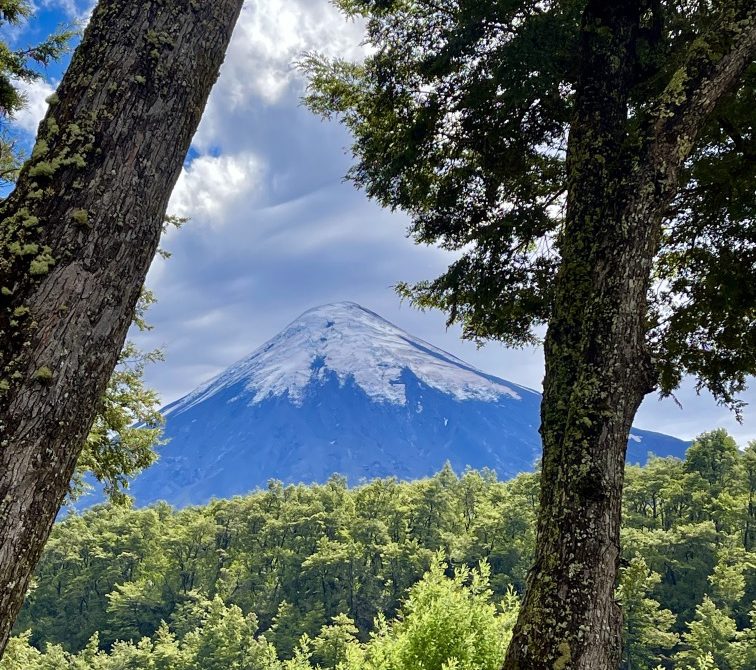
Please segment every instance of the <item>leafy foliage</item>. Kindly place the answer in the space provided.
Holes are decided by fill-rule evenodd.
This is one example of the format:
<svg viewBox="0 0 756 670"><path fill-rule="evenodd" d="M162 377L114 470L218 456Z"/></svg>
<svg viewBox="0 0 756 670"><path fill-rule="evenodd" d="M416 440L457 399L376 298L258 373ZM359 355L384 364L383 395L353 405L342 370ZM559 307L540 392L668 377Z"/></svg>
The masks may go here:
<svg viewBox="0 0 756 670"><path fill-rule="evenodd" d="M121 502L125 500L128 481L155 461L157 457L155 449L159 444L162 433L163 419L158 410L160 403L158 394L144 385L143 376L146 365L163 360L162 351L142 352L133 342L127 341L120 354L118 364L110 379L99 410L77 463L77 468L72 485L73 498L89 487L84 478L88 472L103 485L106 494L113 502ZM143 316L154 300L153 293L144 289L133 321L140 331L150 329Z"/></svg>
<svg viewBox="0 0 756 670"><path fill-rule="evenodd" d="M161 439L164 420L159 411L160 399L157 393L145 385L143 377L146 366L163 360L162 350L142 351L131 341L127 341L120 353L116 367L110 378L98 412L79 458L71 487L70 497L75 498L90 487L85 478L89 474L101 484L106 495L112 502L123 503L128 499L127 490L129 480L154 463L158 456L156 450L162 443ZM140 332L150 331L152 327L146 320L146 312L156 301L154 294L144 286L133 316L133 326ZM164 232L170 227L179 228L187 222L187 218L167 214L164 223ZM166 259L170 257L170 253L160 247L157 254Z"/></svg>
<svg viewBox="0 0 756 670"><path fill-rule="evenodd" d="M410 670L414 668L455 668L459 670L495 670L501 665L516 617L518 603L513 594L508 593L500 607L500 613L491 602L492 593L488 586L489 566L484 563L476 570L459 567L451 578L444 576L444 564L436 561L420 582L411 588L396 621L388 624L380 620L376 630L365 650L364 660L353 666L390 670Z"/></svg>
<svg viewBox="0 0 756 670"><path fill-rule="evenodd" d="M320 486L285 486L272 481L265 491L177 511L162 503L141 510L106 504L67 518L55 526L16 629L18 635L0 668L77 668L219 668L387 670L498 668L501 662L533 552L539 474L526 474L502 483L490 472L468 471L458 477L448 467L432 478L409 483L384 478L350 489L339 476ZM628 466L623 528L624 563L617 595L625 610L625 670L656 667L747 670L756 656L753 620L756 615L756 558L747 533L756 521L752 504L755 483L749 477L750 450L731 450L731 438L721 430L702 435L690 448L686 460L653 459L644 467Z"/></svg>
<svg viewBox="0 0 756 670"><path fill-rule="evenodd" d="M624 637L623 644L626 668L652 668L652 662L659 660L660 650L666 651L673 648L679 640L678 636L670 631L675 621L675 616L671 611L662 609L657 601L647 595L661 580L661 575L649 571L643 557L637 556L632 559L627 567L623 570L617 595L623 609L624 621Z"/></svg>
<svg viewBox="0 0 756 670"><path fill-rule="evenodd" d="M309 53L300 64L311 82L304 102L319 116L339 118L352 134L355 163L347 176L384 206L405 211L411 216L410 234L416 241L458 252L458 257L441 277L414 285L398 284L399 292L420 307L444 309L450 321L461 323L465 337L526 345L535 339L535 327L548 321L553 307L553 281L560 263L567 183L566 144L573 121L579 19L587 3L525 0L456 0L441 3L428 0L337 0L345 15L364 17L369 56L356 63ZM655 282L649 296L648 341L656 359L658 384L665 393L671 393L686 373L692 373L719 398L738 407L734 396L744 388L746 376L756 371L756 236L753 189L756 145L752 112L756 97L756 68L753 64L733 93L721 101L685 164L677 197L664 215L661 245L655 261ZM673 89L684 97L684 68L691 46L721 54L728 46L710 34L746 3L658 0L640 3L641 18L634 49L623 153L641 162L659 101Z"/></svg>
<svg viewBox="0 0 756 670"><path fill-rule="evenodd" d="M58 59L68 50L70 41L76 34L75 30L64 28L47 37L42 43L13 50L5 40L0 40L0 187L13 182L23 161L23 155L16 140L9 131L8 121L25 106L26 100L19 83L30 83L41 79L40 66L45 66ZM28 0L0 0L0 27L5 26L17 27L29 18L33 10L33 4Z"/></svg>
<svg viewBox="0 0 756 670"><path fill-rule="evenodd" d="M494 670L500 665L517 609L517 599L510 594L500 610L491 603L485 563L477 570L459 569L451 579L445 575L446 566L438 560L423 578L411 588L399 619L391 624L379 617L374 635L363 645L357 640L357 629L346 615L339 615L313 639L303 635L291 660L280 662L273 647L264 636L255 637L257 622L254 615L244 615L238 606L225 604L219 596L211 600L200 598L193 604L193 627L183 635L177 635L163 622L152 638L144 638L137 642L116 642L108 653L99 649L99 636L95 633L79 653L71 654L58 645L48 645L44 655L30 645L28 632L14 638L0 664L2 670L51 670L119 670L132 667L148 670L310 670L314 667L335 670L414 670L421 667L430 670Z"/></svg>

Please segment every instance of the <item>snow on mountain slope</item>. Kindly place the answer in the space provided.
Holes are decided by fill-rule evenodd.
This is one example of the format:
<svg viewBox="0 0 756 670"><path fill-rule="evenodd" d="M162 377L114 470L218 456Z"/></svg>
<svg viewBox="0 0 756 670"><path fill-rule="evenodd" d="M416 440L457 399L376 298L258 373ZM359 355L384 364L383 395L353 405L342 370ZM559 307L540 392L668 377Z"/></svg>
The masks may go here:
<svg viewBox="0 0 756 670"><path fill-rule="evenodd" d="M317 307L306 312L263 346L216 378L201 387L171 408L169 412L180 412L208 399L223 389L243 381L245 390L251 393L250 404L256 404L268 398L286 394L293 404L301 406L305 390L313 381L321 381L328 372L335 374L342 385L350 378L374 401L404 405L407 401L404 387L400 380L403 370L411 370L426 386L450 395L458 400L494 400L506 395L519 400L519 394L512 386L471 367L455 357L403 331L374 313L351 301Z"/></svg>
<svg viewBox="0 0 756 670"><path fill-rule="evenodd" d="M540 455L539 420L540 393L481 372L457 358L405 332L357 304L345 302L318 307L303 314L263 346L193 392L165 408L167 445L161 448L159 462L136 479L131 488L139 505L163 498L176 505L207 502L211 497L226 497L264 486L270 478L290 482L322 482L334 473L344 474L352 484L366 478L389 476L410 479L434 474L448 461L458 472L469 467L495 469L501 478L534 468ZM628 461L643 462L649 453L683 456L687 443L671 437L634 429L629 443Z"/></svg>

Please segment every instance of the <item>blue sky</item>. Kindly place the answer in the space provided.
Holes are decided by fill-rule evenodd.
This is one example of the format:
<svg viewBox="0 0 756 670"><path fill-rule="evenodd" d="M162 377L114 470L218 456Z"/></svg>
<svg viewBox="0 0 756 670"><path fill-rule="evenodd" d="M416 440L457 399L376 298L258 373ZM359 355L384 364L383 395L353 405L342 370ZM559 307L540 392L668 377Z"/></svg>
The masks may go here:
<svg viewBox="0 0 756 670"><path fill-rule="evenodd" d="M173 255L168 261L156 260L147 281L160 300L149 315L155 330L138 340L143 347L163 347L167 361L149 370L147 379L169 403L257 347L309 307L333 301L354 300L400 326L488 372L539 390L544 370L541 349L509 350L495 343L478 350L474 344L460 340L457 328L446 330L442 313L421 313L400 302L391 287L394 283L434 277L446 267L450 255L433 248L418 247L405 238L406 217L380 209L342 179L350 163L348 135L335 123L321 122L299 104L304 85L292 62L308 49L357 58L362 54L360 25L345 21L326 0L247 0L222 70L168 210L193 219L182 230L169 233L164 245ZM691 380L677 393L680 404L650 396L639 411L637 426L689 438L714 427L727 427L741 443L756 438L756 412L748 406L743 426L706 394L697 397ZM34 0L38 12L18 41L34 41L62 23L86 19L91 0ZM28 89L29 108L16 119L21 132L32 133L45 109L45 100L61 75L61 65L47 71L47 80ZM756 393L749 391L744 398L756 403Z"/></svg>

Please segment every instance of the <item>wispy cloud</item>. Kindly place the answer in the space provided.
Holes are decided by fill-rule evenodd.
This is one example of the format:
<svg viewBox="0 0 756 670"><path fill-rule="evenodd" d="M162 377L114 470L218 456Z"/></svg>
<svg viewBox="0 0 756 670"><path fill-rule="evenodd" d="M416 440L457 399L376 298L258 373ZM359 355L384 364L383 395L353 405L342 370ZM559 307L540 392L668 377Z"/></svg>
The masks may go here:
<svg viewBox="0 0 756 670"><path fill-rule="evenodd" d="M172 195L169 207L170 212L179 216L194 217L205 223L220 225L224 223L227 210L232 203L241 200L250 201L253 197L263 173L263 166L260 160L250 153L243 152L238 154L228 154L216 156L203 155L191 162L182 172Z"/></svg>
<svg viewBox="0 0 756 670"><path fill-rule="evenodd" d="M68 21L86 22L89 18L98 0L36 0L35 4L40 7L50 10L59 10Z"/></svg>

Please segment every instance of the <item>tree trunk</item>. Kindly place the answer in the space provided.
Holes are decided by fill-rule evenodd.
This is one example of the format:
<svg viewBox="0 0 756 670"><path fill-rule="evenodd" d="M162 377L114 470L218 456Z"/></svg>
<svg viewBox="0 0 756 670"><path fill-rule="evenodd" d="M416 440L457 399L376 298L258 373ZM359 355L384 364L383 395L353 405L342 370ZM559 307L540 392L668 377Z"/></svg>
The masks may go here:
<svg viewBox="0 0 756 670"><path fill-rule="evenodd" d="M644 395L652 389L644 346L647 285L656 240L639 238L625 218L629 166L622 150L626 134L628 90L633 69L632 48L640 18L637 3L590 3L583 20L576 108L568 145L568 205L565 229L560 244L562 264L557 280L554 309L545 344L546 372L540 429L544 447L541 482L542 490L535 564L530 575L521 615L504 668L514 670L542 668L607 670L619 667L621 616L613 597L618 563L621 495L626 447L632 420Z"/></svg>
<svg viewBox="0 0 756 670"><path fill-rule="evenodd" d="M142 284L157 247L167 203L225 52L243 0L101 0L43 121L32 157L21 173L16 189L0 207L0 653L4 648L33 571L65 494L80 450L122 346Z"/></svg>
<svg viewBox="0 0 756 670"><path fill-rule="evenodd" d="M621 659L622 615L614 597L620 553L619 538L625 457L631 423L644 396L655 388L656 374L646 346L648 309L647 298L653 262L658 249L663 215L677 188L680 169L708 115L753 58L756 36L753 8L746 11L730 55L693 60L680 70L691 89L662 99L650 139L639 149L628 140L629 94L635 66L634 46L640 24L640 3L632 0L590 0L582 17L574 115L567 149L568 197L565 226L560 241L562 263L556 280L554 306L545 343L546 372L541 414L543 447L541 494L535 561L528 578L525 596L503 670L617 670Z"/></svg>

